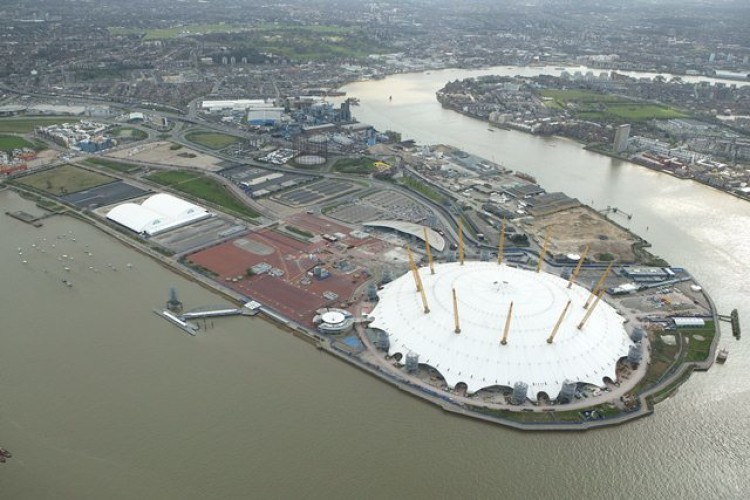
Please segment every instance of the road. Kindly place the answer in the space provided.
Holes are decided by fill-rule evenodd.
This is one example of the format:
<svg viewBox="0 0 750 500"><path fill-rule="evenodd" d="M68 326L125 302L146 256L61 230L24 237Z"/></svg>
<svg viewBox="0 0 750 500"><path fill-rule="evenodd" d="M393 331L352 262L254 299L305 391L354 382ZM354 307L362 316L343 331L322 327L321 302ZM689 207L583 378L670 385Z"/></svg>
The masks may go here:
<svg viewBox="0 0 750 500"><path fill-rule="evenodd" d="M254 135L231 126L209 122L201 119L198 109L201 99L196 99L190 102L185 113L170 112L165 110L156 111L139 103L118 103L94 96L60 95L22 92L4 85L0 85L0 90L12 93L47 99L73 99L90 103L105 104L124 111L151 114L157 113L172 121L175 125L168 131L159 131L137 125L127 124L149 134L147 141L154 141L165 133L169 136L160 140L169 140L232 163L251 166L277 172L296 174L301 173L298 169L259 162L253 159L233 157L189 141L185 137L185 126L195 126L215 132L236 136L247 140L254 139ZM454 243L458 241L458 224L454 216L444 207L434 202L423 195L394 184L374 179L357 179L365 181L368 188L396 191L432 209L445 231L446 240ZM236 186L222 177L208 172L203 172L220 181L237 195L245 204L269 218L278 216L267 208L251 200ZM478 254L481 248L489 248L478 241L465 229L463 233L467 253ZM351 180L351 176L329 172L314 172L316 176L330 179ZM179 168L185 167L172 167L129 160L124 161L160 169Z"/></svg>

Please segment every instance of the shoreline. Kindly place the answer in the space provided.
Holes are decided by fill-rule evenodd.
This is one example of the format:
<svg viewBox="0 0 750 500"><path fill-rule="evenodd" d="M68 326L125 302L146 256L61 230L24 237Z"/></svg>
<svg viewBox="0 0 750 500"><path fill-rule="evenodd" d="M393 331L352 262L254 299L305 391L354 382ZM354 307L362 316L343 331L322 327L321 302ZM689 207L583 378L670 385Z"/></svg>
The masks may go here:
<svg viewBox="0 0 750 500"><path fill-rule="evenodd" d="M496 124L488 120L483 119L466 112L451 104L442 102L438 99L443 109L455 112L472 119L485 124L492 128L500 130L511 130L525 134L534 137L548 137L569 140L581 145L581 148L587 151L605 156L656 172L666 174L680 180L689 181L693 181L722 193L729 195L741 200L750 202L750 196L743 196L739 194L711 184L693 176L685 177L675 175L667 170L654 168L650 166L636 162L630 159L608 151L597 148L597 143L588 144L571 137L555 135L545 135L535 134L512 124Z"/></svg>
<svg viewBox="0 0 750 500"><path fill-rule="evenodd" d="M675 392L689 377L694 370L705 371L712 366L720 336L718 314L710 296L703 292L710 306L716 332L707 359L701 362L683 362L674 366L656 383L636 395L637 404L633 410L597 420L569 421L561 420L541 423L520 421L503 414L524 416L524 407L513 410L494 410L481 404L475 405L456 401L449 392L421 387L400 374L384 370L379 366L348 352L338 350L328 337L302 325L265 305L260 308L261 316L264 320L306 342L342 360L406 393L435 405L447 412L521 430L542 431L580 431L618 425L649 415L654 412L655 405ZM68 215L93 226L127 246L154 260L164 267L237 305L243 304L251 298L229 289L214 279L175 261L99 220L94 216L82 212L58 200L53 200L67 208L61 215ZM14 184L7 187L26 199L52 199L35 191ZM557 408L564 412L568 410L561 406L532 412L538 415L544 413L555 415ZM601 400L579 410L594 409L611 401ZM357 336L367 345L367 336L357 327ZM610 219L611 224L620 226Z"/></svg>

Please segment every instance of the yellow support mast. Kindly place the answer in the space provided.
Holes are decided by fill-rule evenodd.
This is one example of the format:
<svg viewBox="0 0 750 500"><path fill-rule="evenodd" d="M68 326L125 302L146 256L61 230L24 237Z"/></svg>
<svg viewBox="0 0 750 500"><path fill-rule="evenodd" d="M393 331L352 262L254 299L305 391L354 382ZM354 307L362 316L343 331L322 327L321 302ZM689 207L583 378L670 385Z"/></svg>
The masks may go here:
<svg viewBox="0 0 750 500"><path fill-rule="evenodd" d="M459 320L458 308L457 301L457 296L455 288L453 288L452 291L453 306L454 314L454 319L455 327L454 332L458 335L461 331Z"/></svg>
<svg viewBox="0 0 750 500"><path fill-rule="evenodd" d="M505 323L503 336L501 342L499 342L503 345L506 345L511 321L511 317L513 309L513 303L511 300L509 307Z"/></svg>
<svg viewBox="0 0 750 500"><path fill-rule="evenodd" d="M591 307L587 311L584 317L581 321L577 327L579 331L582 329L586 322L589 318L599 302L601 298L605 292L605 288L602 288L596 297L596 299Z"/></svg>
<svg viewBox="0 0 750 500"><path fill-rule="evenodd" d="M419 285L420 280L418 274L416 265L414 260L413 255L410 249L410 246L406 246L408 257L410 270L411 270L413 275L417 291L420 291L420 283Z"/></svg>
<svg viewBox="0 0 750 500"><path fill-rule="evenodd" d="M568 300L566 305L558 319L550 335L547 340L547 344L552 344L555 336L571 304L571 300Z"/></svg>
<svg viewBox="0 0 750 500"><path fill-rule="evenodd" d="M463 229L462 220L459 218L458 225L459 253L459 257L460 265L463 266L464 264L464 250L463 233Z"/></svg>
<svg viewBox="0 0 750 500"><path fill-rule="evenodd" d="M423 227L424 231L424 236L426 251L427 255L431 274L435 274L431 250L431 246L429 240L427 227Z"/></svg>
<svg viewBox="0 0 750 500"><path fill-rule="evenodd" d="M425 291L419 274L417 270L416 275L423 305L423 309L425 314L428 314L430 311L427 300Z"/></svg>
<svg viewBox="0 0 750 500"><path fill-rule="evenodd" d="M550 228L549 227L546 229L546 233L544 242L542 250L539 256L539 260L536 271L538 274L541 270L542 266L547 250L549 241L550 232Z"/></svg>
<svg viewBox="0 0 750 500"><path fill-rule="evenodd" d="M414 260L409 246L407 246L407 250L409 258L409 262L415 282L417 290L421 294L421 298L423 305L424 313L426 314L430 312L423 284Z"/></svg>
<svg viewBox="0 0 750 500"><path fill-rule="evenodd" d="M498 249L498 264L502 265L504 248L505 230L505 219L503 219L501 224L501 228Z"/></svg>
<svg viewBox="0 0 750 500"><path fill-rule="evenodd" d="M579 261L571 276L571 277L567 286L570 289L575 281L581 269L586 257L587 253L589 249L589 245L586 245Z"/></svg>
<svg viewBox="0 0 750 500"><path fill-rule="evenodd" d="M592 300L596 295L599 291L600 287L602 287L612 268L613 264L611 262L603 274L584 305L584 309L588 308Z"/></svg>

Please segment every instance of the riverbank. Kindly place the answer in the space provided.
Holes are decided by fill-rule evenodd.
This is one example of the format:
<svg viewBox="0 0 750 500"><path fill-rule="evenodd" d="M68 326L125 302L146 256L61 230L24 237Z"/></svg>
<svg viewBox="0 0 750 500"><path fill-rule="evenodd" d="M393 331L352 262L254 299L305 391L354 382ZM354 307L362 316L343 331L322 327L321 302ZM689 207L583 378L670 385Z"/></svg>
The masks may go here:
<svg viewBox="0 0 750 500"><path fill-rule="evenodd" d="M660 379L658 384L651 386L638 397L638 402L633 409L626 412L613 412L609 409L603 413L607 417L594 420L572 417L580 414L572 413L563 406L559 407L562 416L558 418L558 408L545 409L543 422L524 414L524 408L505 408L477 405L477 401L457 396L419 384L396 372L392 373L377 364L368 363L365 359L338 349L330 339L291 319L265 304L260 310L264 319L282 327L302 339L386 381L404 391L438 405L447 411L517 428L537 430L584 430L619 424L650 414L653 410L648 398L653 393L662 393L663 388L675 388L688 377L680 378L684 370L675 371L672 376ZM252 299L226 287L212 278L185 266L113 228L92 216L75 211L75 207L67 206L71 215L93 225L123 243L155 260L163 266L239 305ZM14 189L38 199L39 195L14 184ZM598 401L591 405L585 405L581 410L598 408L602 403ZM360 330L360 339L366 342L366 335Z"/></svg>
<svg viewBox="0 0 750 500"><path fill-rule="evenodd" d="M573 141L580 145L585 150L592 152L654 171L670 175L681 180L692 180L739 199L750 202L750 193L745 194L731 190L723 186L712 183L709 179L691 174L687 175L679 175L672 171L644 162L635 161L633 156L624 155L614 152L608 146L604 146L600 143L587 143L575 137L561 136L553 133L545 134L539 134L532 131L527 127L510 122L504 123L496 123L478 116L465 110L442 99L437 99L443 108L486 124L492 129L505 130L512 130L533 136L542 137L555 137Z"/></svg>

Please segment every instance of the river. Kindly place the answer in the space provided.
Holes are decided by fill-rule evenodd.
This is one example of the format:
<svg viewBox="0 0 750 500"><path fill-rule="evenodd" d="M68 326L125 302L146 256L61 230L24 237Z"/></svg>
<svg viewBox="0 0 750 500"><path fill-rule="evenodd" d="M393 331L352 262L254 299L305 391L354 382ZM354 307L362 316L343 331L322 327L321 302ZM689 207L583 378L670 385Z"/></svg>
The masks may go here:
<svg viewBox="0 0 750 500"><path fill-rule="evenodd" d="M83 223L62 216L50 219L38 230L2 215L0 219L0 273L3 293L0 308L0 444L14 452L14 457L0 467L0 492L14 499L76 498L424 498L587 498L591 497L742 498L750 488L750 413L747 344L734 342L725 327L722 342L731 348L728 363L695 375L652 416L624 426L585 433L529 434L454 416L404 394L317 350L258 318L218 319L196 338L190 337L150 312L167 300L169 286L175 286L187 307L220 303L221 299ZM561 190L597 207L612 205L634 214L630 227L653 243L655 253L690 269L708 289L723 312L739 306L743 323L750 326L746 307L750 286L745 267L750 257L748 228L750 205L712 189L584 151L576 143L506 131L488 132L485 124L442 109L433 96L446 80L473 75L466 70L396 76L347 86L348 93L362 99L356 117L383 129L392 128L420 141L448 143L535 175L548 190ZM0 208L34 210L33 205L6 191L0 193Z"/></svg>

